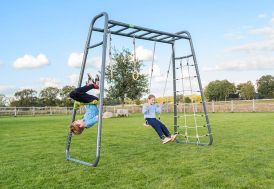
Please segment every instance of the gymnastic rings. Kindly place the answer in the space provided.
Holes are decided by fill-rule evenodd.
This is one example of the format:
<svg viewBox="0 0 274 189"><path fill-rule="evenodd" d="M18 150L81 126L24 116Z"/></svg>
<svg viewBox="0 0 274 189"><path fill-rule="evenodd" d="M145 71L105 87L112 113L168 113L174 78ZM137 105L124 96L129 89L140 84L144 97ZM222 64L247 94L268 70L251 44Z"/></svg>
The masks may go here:
<svg viewBox="0 0 274 189"><path fill-rule="evenodd" d="M134 70L133 74L132 72L132 76L133 80L136 80L134 81L138 80L139 76L139 72L137 70Z"/></svg>

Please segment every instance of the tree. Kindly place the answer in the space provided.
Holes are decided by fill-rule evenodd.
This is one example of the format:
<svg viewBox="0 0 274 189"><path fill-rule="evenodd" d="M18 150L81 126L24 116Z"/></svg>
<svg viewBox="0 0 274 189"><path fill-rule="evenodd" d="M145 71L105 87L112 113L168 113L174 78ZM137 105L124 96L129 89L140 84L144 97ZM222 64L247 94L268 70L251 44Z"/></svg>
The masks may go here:
<svg viewBox="0 0 274 189"><path fill-rule="evenodd" d="M241 91L239 92L241 97L248 100L253 99L254 99L256 94L255 92L255 88L251 81L247 81L246 83L242 83L238 85L237 86L237 90Z"/></svg>
<svg viewBox="0 0 274 189"><path fill-rule="evenodd" d="M213 100L217 101L226 100L226 96L227 98L229 94L234 93L235 93L236 89L235 85L226 80L214 80L216 81L211 81L205 88L205 94L206 98L210 101Z"/></svg>
<svg viewBox="0 0 274 189"><path fill-rule="evenodd" d="M179 102L183 103L185 99L184 95L182 93L181 95L177 95L176 98L176 102L178 103Z"/></svg>
<svg viewBox="0 0 274 189"><path fill-rule="evenodd" d="M262 76L258 81L257 79L257 88L259 95L260 98L274 98L274 77L271 75L264 75L266 76Z"/></svg>
<svg viewBox="0 0 274 189"><path fill-rule="evenodd" d="M0 107L2 107L6 106L7 102L7 98L4 94L0 94Z"/></svg>
<svg viewBox="0 0 274 189"><path fill-rule="evenodd" d="M55 106L59 104L60 100L58 99L60 90L58 88L52 87L48 87L44 89L40 92L40 96L44 106Z"/></svg>
<svg viewBox="0 0 274 189"><path fill-rule="evenodd" d="M135 63L132 59L132 55L129 51L124 49L122 52L115 51L113 57L114 63L111 67L107 66L106 76L109 87L106 91L107 91L107 98L112 99L119 99L123 107L125 102L125 98L128 98L132 100L138 100L142 97L144 93L148 92L148 87L147 89L148 83L147 77L145 74L141 74L140 71L142 64L138 59ZM139 72L139 78L136 80L134 80L132 75L135 69ZM111 70L113 73L113 77L111 77Z"/></svg>
<svg viewBox="0 0 274 189"><path fill-rule="evenodd" d="M121 104L120 100L117 98L113 98L109 95L107 95L104 99L104 105L113 105L111 106Z"/></svg>
<svg viewBox="0 0 274 189"><path fill-rule="evenodd" d="M75 89L75 87L73 86L64 86L60 91L61 102L60 105L63 106L69 107L73 105L73 100L69 97L69 93Z"/></svg>
<svg viewBox="0 0 274 189"><path fill-rule="evenodd" d="M35 90L31 89L24 89L20 91L17 91L14 96L15 98L16 99L12 101L10 105L13 106L19 106L23 107L36 106L36 105L38 101L36 96L37 92Z"/></svg>
<svg viewBox="0 0 274 189"><path fill-rule="evenodd" d="M187 103L191 103L191 98L187 96L186 98L185 96L184 102Z"/></svg>

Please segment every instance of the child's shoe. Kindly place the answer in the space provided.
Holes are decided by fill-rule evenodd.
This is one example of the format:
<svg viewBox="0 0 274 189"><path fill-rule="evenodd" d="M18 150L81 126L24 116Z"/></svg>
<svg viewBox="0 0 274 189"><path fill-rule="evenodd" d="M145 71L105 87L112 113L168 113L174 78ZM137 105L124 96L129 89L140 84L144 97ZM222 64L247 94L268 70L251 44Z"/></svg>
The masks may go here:
<svg viewBox="0 0 274 189"><path fill-rule="evenodd" d="M97 73L94 81L94 85L93 83L94 86L94 89L99 89L100 79L98 74Z"/></svg>
<svg viewBox="0 0 274 189"><path fill-rule="evenodd" d="M163 144L165 144L171 141L171 138L167 137L165 137L162 141Z"/></svg>
<svg viewBox="0 0 274 189"><path fill-rule="evenodd" d="M171 140L172 142L175 141L178 135L179 134L173 134L175 135L171 135Z"/></svg>
<svg viewBox="0 0 274 189"><path fill-rule="evenodd" d="M91 74L90 73L86 74L88 75L88 82L87 80L86 85L93 85L95 82Z"/></svg>

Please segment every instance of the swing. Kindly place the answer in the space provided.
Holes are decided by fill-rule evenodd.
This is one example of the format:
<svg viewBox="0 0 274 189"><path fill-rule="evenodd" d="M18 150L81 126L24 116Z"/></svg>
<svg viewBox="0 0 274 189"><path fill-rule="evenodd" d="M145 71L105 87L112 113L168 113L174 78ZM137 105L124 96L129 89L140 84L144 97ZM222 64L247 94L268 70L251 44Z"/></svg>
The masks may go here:
<svg viewBox="0 0 274 189"><path fill-rule="evenodd" d="M151 91L151 87L153 72L154 71L153 68L154 64L155 52L156 46L156 42L154 42L153 53L153 54L151 65L151 69L150 78L149 93L148 91L149 95ZM163 95L164 98L167 82L169 73L171 62L171 58L170 60L169 66L168 68L167 75L166 79L165 84ZM150 127L150 126L145 119L145 123L143 125L146 127ZM161 113L160 112L158 118L160 121L161 117Z"/></svg>

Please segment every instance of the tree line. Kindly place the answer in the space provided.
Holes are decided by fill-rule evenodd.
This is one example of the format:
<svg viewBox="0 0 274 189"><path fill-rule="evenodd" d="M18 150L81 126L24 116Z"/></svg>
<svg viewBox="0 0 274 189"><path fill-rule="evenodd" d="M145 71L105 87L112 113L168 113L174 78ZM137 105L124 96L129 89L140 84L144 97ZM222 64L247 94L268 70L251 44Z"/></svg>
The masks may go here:
<svg viewBox="0 0 274 189"><path fill-rule="evenodd" d="M109 86L106 90L106 95L104 99L104 105L131 104L140 104L146 102L146 99L141 99L148 91L148 76L145 74L141 74L140 71L143 65L142 61L133 59L132 53L128 50L125 49L120 52L116 50L114 51L112 59L116 64L108 65L106 69L106 80ZM257 80L256 85L257 90L255 90L255 85L250 81L236 85L226 80L219 80L211 81L204 89L205 98L209 101L221 101L233 99L250 99L261 98L259 99L268 98L274 98L274 76L270 75L265 75ZM8 98L0 94L0 106L5 106L5 105L22 107L39 106L60 106L71 107L73 104L73 100L68 97L69 93L76 88L73 86L66 86L60 89L55 87L48 87L40 91L40 93L32 89L24 89L16 92L13 98ZM177 102L200 102L202 98L198 95L186 96L182 95L177 95ZM169 102L173 101L173 97L161 97L157 99ZM137 80L132 77L132 74L138 72L138 78Z"/></svg>
<svg viewBox="0 0 274 189"><path fill-rule="evenodd" d="M69 93L76 87L72 86L66 86L61 89L54 87L48 87L41 90L39 94L38 94L36 90L30 89L25 89L15 92L14 97L8 99L3 97L5 96L1 95L2 99L0 96L1 103L0 105L5 106L3 105L9 104L9 106L16 107L14 106L21 107L30 107L34 106L38 107L51 106L57 106L70 107L74 104L73 103L72 99L69 98Z"/></svg>
<svg viewBox="0 0 274 189"><path fill-rule="evenodd" d="M206 97L208 101L221 101L233 99L240 99L244 100L257 99L265 99L274 98L274 76L270 75L265 75L261 77L256 81L256 85L257 91L255 89L255 85L250 81L236 85L232 83L227 80L218 80L212 81L206 86L204 90L205 96Z"/></svg>

